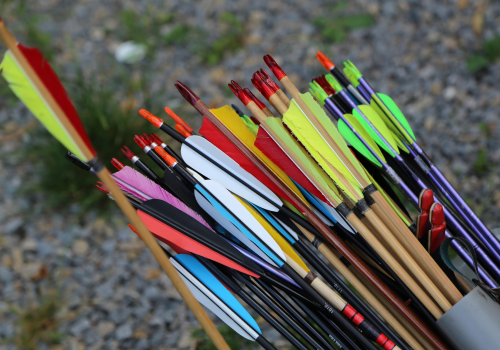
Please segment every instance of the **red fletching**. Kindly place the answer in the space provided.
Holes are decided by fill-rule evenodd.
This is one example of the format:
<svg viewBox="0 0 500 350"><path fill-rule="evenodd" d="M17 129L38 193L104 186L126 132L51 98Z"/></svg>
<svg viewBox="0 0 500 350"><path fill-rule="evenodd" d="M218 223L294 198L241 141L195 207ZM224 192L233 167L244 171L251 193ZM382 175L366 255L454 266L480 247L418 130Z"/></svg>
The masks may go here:
<svg viewBox="0 0 500 350"><path fill-rule="evenodd" d="M433 253L442 243L446 236L445 234L446 228L445 216L443 206L439 203L434 203L430 209L430 215L431 229L429 232L429 238L428 247L429 253Z"/></svg>
<svg viewBox="0 0 500 350"><path fill-rule="evenodd" d="M267 65L273 72L273 73L280 82L284 77L288 76L285 73L277 63L272 57L270 54L264 56L264 60Z"/></svg>
<svg viewBox="0 0 500 350"><path fill-rule="evenodd" d="M329 59L328 58L325 54L318 50L316 57L324 67L326 69L329 71L336 67L335 66L333 62Z"/></svg>
<svg viewBox="0 0 500 350"><path fill-rule="evenodd" d="M118 170L120 170L124 168L125 167L123 163L121 163L118 159L114 158L112 158L111 162L114 167Z"/></svg>
<svg viewBox="0 0 500 350"><path fill-rule="evenodd" d="M141 136L137 135L134 136L134 140L140 148L144 150L145 147L147 147L147 143L146 142Z"/></svg>
<svg viewBox="0 0 500 350"><path fill-rule="evenodd" d="M250 89L246 88L243 91L243 93L250 97L252 101L256 103L258 107L262 110L266 108L266 105L259 100L251 91Z"/></svg>
<svg viewBox="0 0 500 350"><path fill-rule="evenodd" d="M193 239L140 210L137 210L138 215L153 235L158 239L167 244L172 243L181 248L198 255L217 262L234 269L257 278L260 277L247 269Z"/></svg>
<svg viewBox="0 0 500 350"><path fill-rule="evenodd" d="M276 143L263 128L259 128L255 144L256 147L261 151L282 170L295 181L306 190L317 197L324 202L328 204L328 200L324 196L306 176L302 172L295 164Z"/></svg>
<svg viewBox="0 0 500 350"><path fill-rule="evenodd" d="M174 84L177 89L180 93L190 104L194 106L200 99L195 93L184 84L182 82L178 81L176 82L178 83Z"/></svg>
<svg viewBox="0 0 500 350"><path fill-rule="evenodd" d="M163 120L155 116L148 111L144 109L140 109L139 112L139 114L153 124L155 127L160 128L163 123Z"/></svg>
<svg viewBox="0 0 500 350"><path fill-rule="evenodd" d="M257 72L253 74L252 78L252 82L254 85L261 93L267 100L275 93L267 84L263 79L259 72Z"/></svg>
<svg viewBox="0 0 500 350"><path fill-rule="evenodd" d="M122 149L121 150L124 155L130 160L132 160L132 159L135 155L128 147L124 145Z"/></svg>
<svg viewBox="0 0 500 350"><path fill-rule="evenodd" d="M207 119L204 116L202 126L199 131L203 136L236 162L243 168L264 184L266 186L277 195L283 198L296 207L302 207L296 201L292 199L287 195L276 185L254 164L232 143L227 138Z"/></svg>
<svg viewBox="0 0 500 350"><path fill-rule="evenodd" d="M193 130L187 123L169 108L168 107L164 107L165 112L173 119L176 123L181 125L188 130L188 131L190 134Z"/></svg>
<svg viewBox="0 0 500 350"><path fill-rule="evenodd" d="M48 62L44 58L42 53L36 48L30 48L18 43L17 46L34 71L38 76L45 87L50 93L55 101L59 106L70 122L90 152L95 156L96 152L93 148L82 124L76 110L60 80Z"/></svg>

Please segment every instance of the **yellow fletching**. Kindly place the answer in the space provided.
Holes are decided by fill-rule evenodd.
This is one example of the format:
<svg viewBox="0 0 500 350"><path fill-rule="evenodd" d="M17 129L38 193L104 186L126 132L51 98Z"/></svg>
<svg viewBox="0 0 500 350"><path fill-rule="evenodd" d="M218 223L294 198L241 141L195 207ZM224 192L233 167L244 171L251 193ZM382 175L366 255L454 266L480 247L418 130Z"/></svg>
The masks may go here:
<svg viewBox="0 0 500 350"><path fill-rule="evenodd" d="M311 155L341 190L345 192L350 198L355 198L355 194L351 194L349 190L344 185L331 168L329 164L340 172L345 176L346 172L352 179L352 176L334 153L304 115L294 100L292 99L289 109L284 115L283 119L285 123L292 132L299 140ZM355 186L355 190L359 196L362 196L360 186ZM341 172L340 169L344 170Z"/></svg>
<svg viewBox="0 0 500 350"><path fill-rule="evenodd" d="M268 117L262 122L280 138L295 155L300 161L312 174L332 198L333 197L339 204L342 200L336 186L326 173L323 170L310 156L298 142L290 134L283 125L281 118L273 117Z"/></svg>
<svg viewBox="0 0 500 350"><path fill-rule="evenodd" d="M69 150L81 159L85 161L90 160L79 148L65 128L58 120L46 102L41 98L40 94L36 89L33 84L13 56L10 51L6 51L3 61L0 64L0 71L14 93L46 128L58 140Z"/></svg>
<svg viewBox="0 0 500 350"><path fill-rule="evenodd" d="M257 212L258 211L245 201L235 196L266 230L277 243L286 255L290 257L298 264L307 271L309 272L310 270L303 261L297 254L290 244L282 237L264 217Z"/></svg>
<svg viewBox="0 0 500 350"><path fill-rule="evenodd" d="M340 134L338 130L331 120L326 114L319 104L315 101L310 93L306 93L304 94L298 94L301 98L306 104L320 122L327 132L332 138L346 157L351 164L352 164L359 174L359 175L363 177L366 182L370 183L369 179L364 172L359 162L349 149L344 139ZM352 174L354 178L356 174ZM359 183L356 179L356 183L360 184Z"/></svg>
<svg viewBox="0 0 500 350"><path fill-rule="evenodd" d="M300 197L304 203L308 203L291 179L274 163L257 148L254 144L256 140L256 135L251 131L237 114L231 107L226 105L220 108L211 110L212 113L235 135L261 160L265 163L270 170L275 174L285 183L287 187Z"/></svg>

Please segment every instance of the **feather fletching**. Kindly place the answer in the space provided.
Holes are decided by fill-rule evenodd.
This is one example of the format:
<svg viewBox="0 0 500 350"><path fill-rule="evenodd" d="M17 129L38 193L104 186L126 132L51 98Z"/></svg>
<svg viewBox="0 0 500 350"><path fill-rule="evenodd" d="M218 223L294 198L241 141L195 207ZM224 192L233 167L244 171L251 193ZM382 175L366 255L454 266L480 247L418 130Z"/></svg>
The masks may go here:
<svg viewBox="0 0 500 350"><path fill-rule="evenodd" d="M348 148L346 143L333 123L321 107L313 98L310 93L306 93L299 95L320 122L327 132L333 139L336 144L350 164L355 168L358 174L363 177L366 182L371 183L361 167L358 161L350 151ZM350 175L354 177L359 176L355 173ZM356 178L356 183L360 184L357 179ZM349 166L349 164L345 165Z"/></svg>
<svg viewBox="0 0 500 350"><path fill-rule="evenodd" d="M288 168L303 166L314 176L315 180L321 184L322 190L327 191L329 196L333 197L337 201L341 202L340 195L337 191L336 186L328 176L316 162L312 159L298 142L290 134L284 127L281 119L276 117L269 117L264 120L263 123L290 149L298 159L300 164L293 163L286 155L280 156L275 152L267 154L260 146L260 142L263 142L263 147L265 147L266 142L264 137L258 136L256 143L257 146L298 183L312 193L326 202L329 202L320 191L316 187L311 180L304 175L301 170L297 171L289 171ZM304 181L298 181L301 177L299 173L303 175ZM270 139L267 133L265 135ZM271 140L269 142L275 142ZM286 162L286 165L282 164Z"/></svg>
<svg viewBox="0 0 500 350"><path fill-rule="evenodd" d="M283 119L286 125L299 140L309 153L318 163L340 189L351 198L355 197L337 175L336 169L342 168L344 173L350 174L343 164L333 152L302 112L295 101L293 99L288 110L284 115ZM358 196L361 196L361 190L358 185L355 189Z"/></svg>
<svg viewBox="0 0 500 350"><path fill-rule="evenodd" d="M63 86L54 71L38 49L16 44L15 52L7 51L0 65L0 70L13 92L56 138L68 149L84 161L88 161L95 157L95 152L86 134L76 111ZM33 73L31 79L28 71ZM33 79L37 79L36 85Z"/></svg>
<svg viewBox="0 0 500 350"><path fill-rule="evenodd" d="M117 178L121 180L127 184L149 196L149 197L162 200L168 203L192 217L207 227L211 229L209 225L200 215L164 189L160 186L132 168L125 166L123 169L113 174ZM123 190L128 192L130 189L123 186L119 181L118 186ZM151 198L143 197L142 200L147 200Z"/></svg>

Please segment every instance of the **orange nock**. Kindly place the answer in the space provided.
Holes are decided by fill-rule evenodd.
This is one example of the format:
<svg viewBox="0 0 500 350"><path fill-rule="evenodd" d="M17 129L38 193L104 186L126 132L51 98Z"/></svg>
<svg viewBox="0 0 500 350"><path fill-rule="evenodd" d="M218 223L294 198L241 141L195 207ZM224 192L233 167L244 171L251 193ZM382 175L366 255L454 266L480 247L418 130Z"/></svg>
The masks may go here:
<svg viewBox="0 0 500 350"><path fill-rule="evenodd" d="M148 111L144 109L140 109L139 112L139 114L153 124L155 127L160 128L163 123L163 120L155 116L151 113Z"/></svg>
<svg viewBox="0 0 500 350"><path fill-rule="evenodd" d="M190 133L194 130L181 118L173 112L170 108L166 107L164 108L167 114L178 124L182 125Z"/></svg>
<svg viewBox="0 0 500 350"><path fill-rule="evenodd" d="M177 160L173 157L168 154L161 146L156 146L155 148L155 152L171 167L176 163L177 163Z"/></svg>
<svg viewBox="0 0 500 350"><path fill-rule="evenodd" d="M187 138L191 136L192 136L184 126L180 124L176 124L175 127L176 130L183 136Z"/></svg>
<svg viewBox="0 0 500 350"><path fill-rule="evenodd" d="M334 63L322 52L318 50L316 57L324 67L326 69L329 71L335 67Z"/></svg>

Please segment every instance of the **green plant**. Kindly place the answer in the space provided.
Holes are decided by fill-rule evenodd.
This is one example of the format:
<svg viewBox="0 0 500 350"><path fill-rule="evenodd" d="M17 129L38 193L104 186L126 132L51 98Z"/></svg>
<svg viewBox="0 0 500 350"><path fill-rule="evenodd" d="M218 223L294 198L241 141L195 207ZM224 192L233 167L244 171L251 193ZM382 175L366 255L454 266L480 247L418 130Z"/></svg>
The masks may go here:
<svg viewBox="0 0 500 350"><path fill-rule="evenodd" d="M120 13L119 16L121 24L121 28L119 31L119 35L124 40L130 40L149 45L154 45L159 41L160 35L160 30L161 26L173 22L175 16L172 12L165 15L152 13L140 14L132 10L125 10Z"/></svg>
<svg viewBox="0 0 500 350"><path fill-rule="evenodd" d="M139 134L143 131L150 132L155 131L153 127L138 115L134 104L120 103L115 91L84 77L80 70L75 77L66 82L66 87L92 143L104 164L108 165L112 157L120 158L125 165L130 162L120 153L120 147L125 144L139 154L140 149L134 145L133 138L134 134ZM98 210L103 213L114 204L105 196L92 188L96 181L95 177L70 164L64 157L67 150L44 129L40 127L32 136L32 141L20 150L23 156L33 164L37 174L23 190L32 192L37 191L44 192L47 196L48 207L64 208L74 202L78 202L82 211L93 209Z"/></svg>
<svg viewBox="0 0 500 350"><path fill-rule="evenodd" d="M240 49L243 45L244 26L233 13L225 12L220 15L219 20L222 24L223 29L221 34L218 38L211 42L200 42L199 48L195 49L203 64L214 65L218 63L223 59L225 54L229 52L234 52Z"/></svg>
<svg viewBox="0 0 500 350"><path fill-rule="evenodd" d="M488 163L487 154L485 149L481 148L478 152L476 159L473 165L473 170L478 176L482 176L488 172L490 168L490 164Z"/></svg>
<svg viewBox="0 0 500 350"><path fill-rule="evenodd" d="M59 344L64 339L64 335L57 331L59 321L57 314L62 309L61 295L57 292L51 292L43 297L40 305L31 307L23 311L14 308L10 310L18 316L18 331L14 340L18 349L25 350L35 350L40 340L51 345Z"/></svg>
<svg viewBox="0 0 500 350"><path fill-rule="evenodd" d="M484 70L500 57L500 36L495 36L492 38L484 42L482 48L481 52L474 54L467 58L466 67L469 72L473 73L477 73Z"/></svg>
<svg viewBox="0 0 500 350"><path fill-rule="evenodd" d="M254 342L247 340L242 337L231 328L226 325L218 327L218 329L222 336L226 341L230 349L235 350L239 350L250 349L254 347ZM192 332L192 337L198 340L197 350L216 350L216 347L203 329L197 329Z"/></svg>
<svg viewBox="0 0 500 350"><path fill-rule="evenodd" d="M347 8L347 2L342 2L332 7L330 7L329 14L315 18L313 21L313 25L317 28L323 41L336 43L345 40L349 31L355 29L368 27L374 24L374 19L371 15L363 13L348 14L344 13Z"/></svg>

